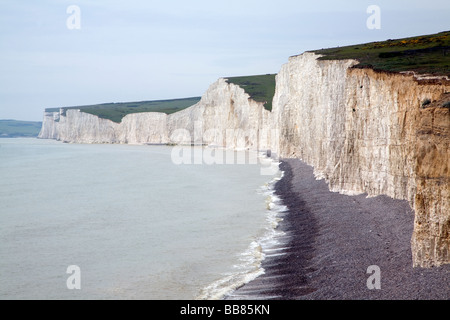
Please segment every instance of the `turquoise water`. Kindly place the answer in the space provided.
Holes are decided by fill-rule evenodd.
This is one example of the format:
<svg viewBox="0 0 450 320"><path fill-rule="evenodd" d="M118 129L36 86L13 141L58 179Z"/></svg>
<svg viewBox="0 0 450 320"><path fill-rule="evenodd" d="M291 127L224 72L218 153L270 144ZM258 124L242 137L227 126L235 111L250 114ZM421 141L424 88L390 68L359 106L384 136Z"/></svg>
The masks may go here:
<svg viewBox="0 0 450 320"><path fill-rule="evenodd" d="M0 139L0 299L173 299L218 298L235 286L252 279L263 271L258 267L261 259L259 241L271 234L273 215L268 209L271 193L268 183L279 175L261 175L260 165L177 165L171 160L172 148L164 146L88 145L65 144L50 140L24 139ZM67 281L73 274L66 273L68 266L78 266L80 290L68 290Z"/></svg>

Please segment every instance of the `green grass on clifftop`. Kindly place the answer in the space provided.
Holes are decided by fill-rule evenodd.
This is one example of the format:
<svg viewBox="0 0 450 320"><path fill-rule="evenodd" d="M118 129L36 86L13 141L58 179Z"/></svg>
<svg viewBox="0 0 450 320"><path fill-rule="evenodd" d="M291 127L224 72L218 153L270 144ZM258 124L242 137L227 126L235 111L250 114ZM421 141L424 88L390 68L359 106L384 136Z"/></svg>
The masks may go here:
<svg viewBox="0 0 450 320"><path fill-rule="evenodd" d="M360 63L354 67L361 68L372 68L376 70L392 72L413 71L419 73L426 74L450 76L450 30L436 34L419 36L401 39L378 42L334 48L310 51L318 54L325 55L319 60L329 60L352 59L358 60Z"/></svg>
<svg viewBox="0 0 450 320"><path fill-rule="evenodd" d="M225 78L228 83L232 83L239 86L244 89L246 93L250 95L250 98L258 102L264 102L264 108L270 111L272 110L272 102L275 92L275 74L267 74L265 75L244 76L236 77L231 77Z"/></svg>
<svg viewBox="0 0 450 320"><path fill-rule="evenodd" d="M13 120L0 120L0 138L5 138L28 137L37 137L39 133L42 126L42 122L21 121Z"/></svg>
<svg viewBox="0 0 450 320"><path fill-rule="evenodd" d="M193 97L191 98L177 99L134 102L122 103L107 103L103 104L69 107L63 107L62 110L75 109L80 109L80 111L94 115L104 119L108 119L118 123L120 123L123 117L129 114L135 113L152 112L157 112L171 114L187 108L195 104L200 101L200 97ZM45 112L58 112L61 108L48 108Z"/></svg>

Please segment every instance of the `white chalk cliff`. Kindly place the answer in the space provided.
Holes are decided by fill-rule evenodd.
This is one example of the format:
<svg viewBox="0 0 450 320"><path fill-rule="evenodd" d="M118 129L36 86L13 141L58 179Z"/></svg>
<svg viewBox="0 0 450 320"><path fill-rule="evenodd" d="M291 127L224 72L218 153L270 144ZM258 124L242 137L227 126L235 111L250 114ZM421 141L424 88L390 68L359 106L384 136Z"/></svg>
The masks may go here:
<svg viewBox="0 0 450 320"><path fill-rule="evenodd" d="M450 262L449 250L450 246L450 162L450 112L448 108L433 107L422 109L422 103L425 99L438 100L450 89L450 82L418 82L413 75L381 73L368 69L349 68L358 62L350 60L336 61L320 61L312 52L291 58L278 75L273 114L277 128L280 133L280 147L278 152L281 157L297 157L314 166L316 176L326 179L331 190L349 194L367 193L372 196L384 194L394 198L408 200L415 211L416 216L412 247L414 265L426 267Z"/></svg>
<svg viewBox="0 0 450 320"><path fill-rule="evenodd" d="M240 149L266 149L270 147L271 112L264 109L263 103L252 100L244 90L236 85L227 83L225 79L220 79L210 86L210 87L197 104L174 114L168 115L161 113L138 113L126 115L119 124L75 109L63 110L56 112L46 112L39 138L46 139L54 139L71 143L106 143L151 144L200 144L222 146Z"/></svg>
<svg viewBox="0 0 450 320"><path fill-rule="evenodd" d="M100 118L97 116L82 112L76 109L62 110L59 112L45 112L44 119L39 138L48 139L54 139L66 142L75 143L127 143L132 144L155 143L168 143L166 125L167 115L162 113L139 113L126 115L120 124L114 122L110 120Z"/></svg>
<svg viewBox="0 0 450 320"><path fill-rule="evenodd" d="M327 180L331 190L348 194L366 193L371 196L384 194L394 198L408 200L416 214L412 246L414 266L429 267L450 263L450 108L434 107L422 108L422 100L438 101L450 90L450 81L418 81L413 75L376 72L370 69L350 68L358 62L353 60L322 61L312 52L289 58L278 74L272 112L265 110L263 104L250 99L243 89L220 78L211 86L196 105L174 114L149 113L133 114L124 117L120 124L75 110L45 114L42 130L39 137L77 143L169 143L184 144L197 143L258 150L270 149L280 157L300 158L314 167L316 176Z"/></svg>

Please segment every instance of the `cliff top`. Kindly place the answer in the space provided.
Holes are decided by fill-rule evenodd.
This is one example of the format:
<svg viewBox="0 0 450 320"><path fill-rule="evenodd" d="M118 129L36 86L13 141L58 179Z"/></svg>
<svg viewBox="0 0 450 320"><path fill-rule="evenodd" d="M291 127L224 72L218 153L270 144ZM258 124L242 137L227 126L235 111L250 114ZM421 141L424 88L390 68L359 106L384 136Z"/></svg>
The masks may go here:
<svg viewBox="0 0 450 320"><path fill-rule="evenodd" d="M450 31L446 31L440 33L393 40L389 39L385 41L333 48L309 51L322 55L321 60L330 60L353 59L358 60L359 64L354 67L359 68L372 68L376 70L391 72L396 72L413 71L420 74L430 74L436 76L450 76Z"/></svg>
<svg viewBox="0 0 450 320"><path fill-rule="evenodd" d="M169 114L177 112L187 108L195 104L200 101L200 97L193 97L191 98L147 101L120 103L108 103L93 105L66 107L62 107L63 111L70 109L78 109L83 112L95 115L101 118L111 120L115 122L120 123L123 117L132 113L155 112L159 112ZM59 112L61 108L47 108L45 112Z"/></svg>
<svg viewBox="0 0 450 320"><path fill-rule="evenodd" d="M244 76L234 77L228 77L224 79L228 82L239 86L255 101L264 103L264 109L271 111L272 109L272 102L275 92L275 80L276 74L267 74L263 75Z"/></svg>

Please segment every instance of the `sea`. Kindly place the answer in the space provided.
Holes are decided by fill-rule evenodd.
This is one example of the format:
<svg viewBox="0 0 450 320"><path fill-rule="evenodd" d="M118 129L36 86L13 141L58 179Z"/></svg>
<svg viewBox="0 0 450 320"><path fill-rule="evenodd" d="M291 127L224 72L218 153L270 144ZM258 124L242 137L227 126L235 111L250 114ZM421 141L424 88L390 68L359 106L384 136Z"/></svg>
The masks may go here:
<svg viewBox="0 0 450 320"><path fill-rule="evenodd" d="M274 185L282 176L277 163L260 153L245 151L232 151L234 158L247 160L222 163L204 162L204 152L213 153L205 147L192 147L192 163L176 161L180 151L171 146L92 144L68 144L57 141L28 138L10 139L0 139L0 300L114 300L167 300L222 299L244 284L264 273L261 264L264 258L264 248L273 245L278 232L276 227L285 209L274 191Z"/></svg>

